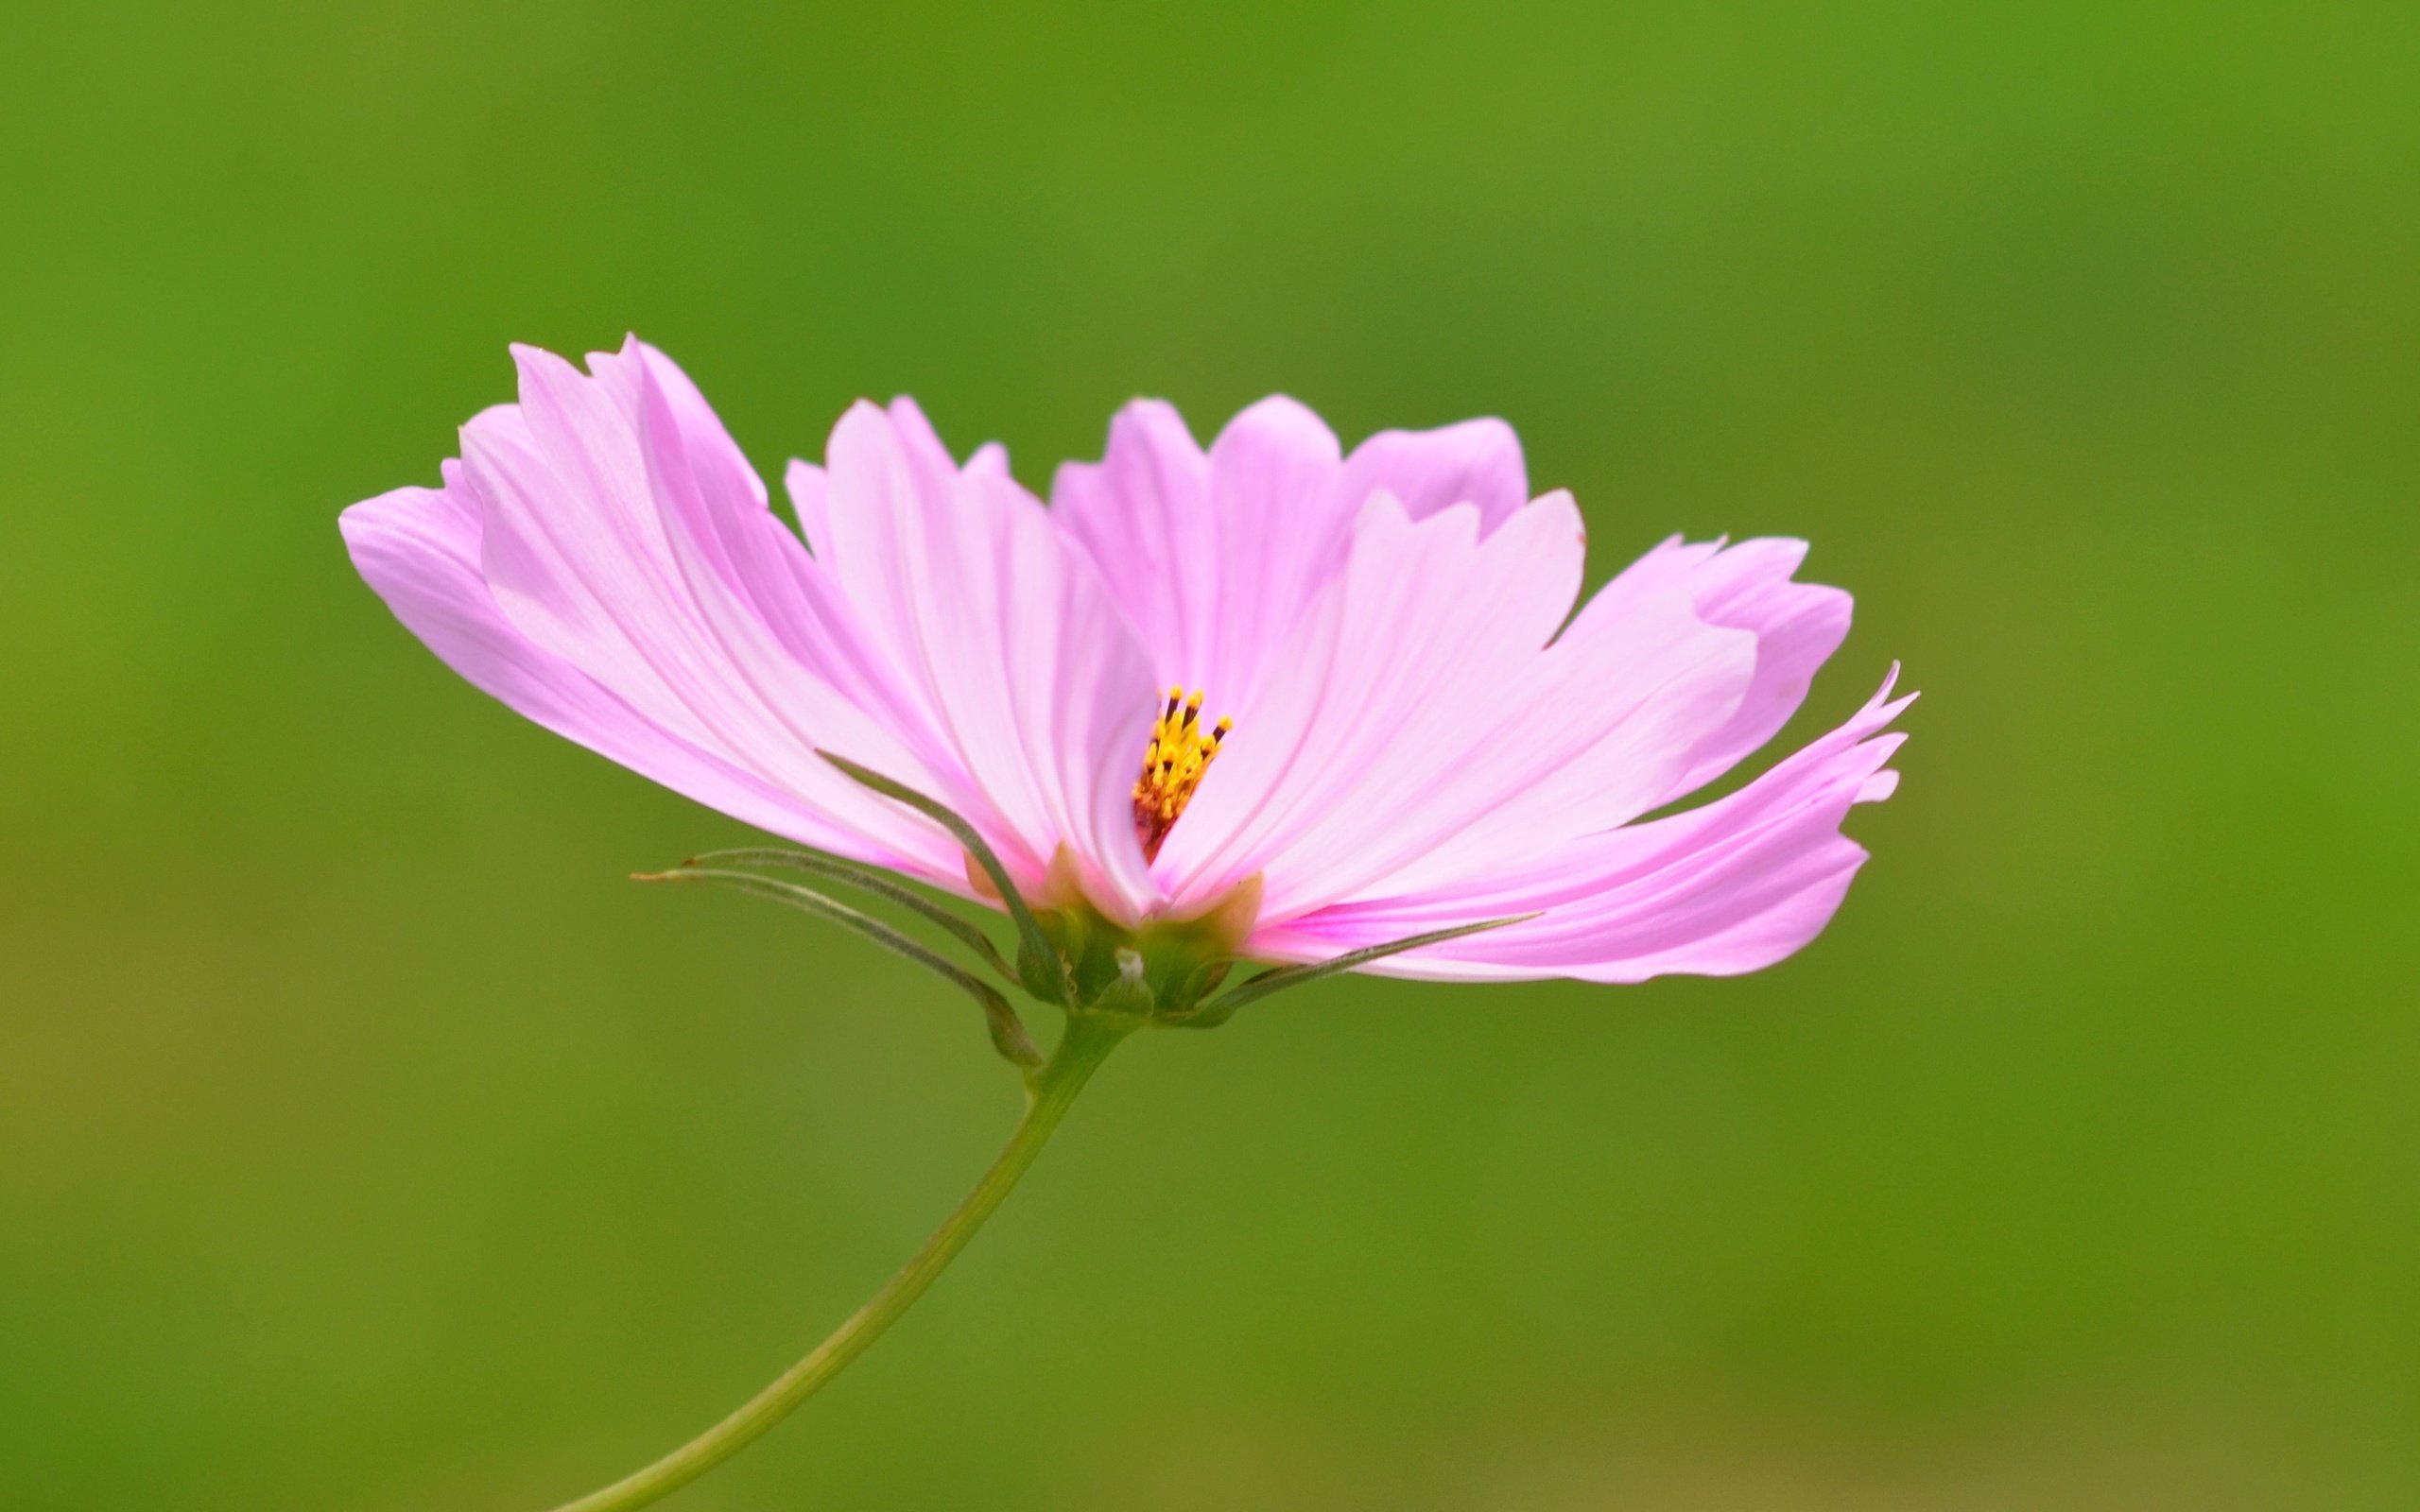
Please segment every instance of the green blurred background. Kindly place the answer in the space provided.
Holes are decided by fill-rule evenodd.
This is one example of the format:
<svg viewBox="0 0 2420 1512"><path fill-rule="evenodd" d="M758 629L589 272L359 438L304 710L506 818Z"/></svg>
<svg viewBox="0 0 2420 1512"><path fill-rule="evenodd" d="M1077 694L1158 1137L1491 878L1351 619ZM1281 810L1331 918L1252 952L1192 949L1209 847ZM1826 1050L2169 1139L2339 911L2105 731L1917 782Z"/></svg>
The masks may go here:
<svg viewBox="0 0 2420 1512"><path fill-rule="evenodd" d="M889 1273L987 1160L1016 1102L964 1006L851 939L735 897L646 892L620 879L741 832L493 707L442 670L352 576L334 526L344 504L434 473L461 419L510 394L510 339L578 352L638 330L686 364L769 476L859 396L914 391L959 448L999 437L1037 487L1137 392L1174 398L1203 434L1264 391L1299 394L1345 434L1500 413L1589 511L1599 577L1669 531L1805 534L1859 620L1792 736L1836 722L1901 658L1921 688L1901 796L1853 826L1878 856L1819 944L1760 977L1630 988L1335 986L1122 1054L998 1224L885 1346L796 1421L679 1502L683 1507L1582 1512L1615 1508L2344 1508L2420 1505L2420 23L2333 6L1079 9L414 4L38 7L13 15L0 85L0 1503L12 1508L536 1509L630 1469L753 1392Z"/></svg>

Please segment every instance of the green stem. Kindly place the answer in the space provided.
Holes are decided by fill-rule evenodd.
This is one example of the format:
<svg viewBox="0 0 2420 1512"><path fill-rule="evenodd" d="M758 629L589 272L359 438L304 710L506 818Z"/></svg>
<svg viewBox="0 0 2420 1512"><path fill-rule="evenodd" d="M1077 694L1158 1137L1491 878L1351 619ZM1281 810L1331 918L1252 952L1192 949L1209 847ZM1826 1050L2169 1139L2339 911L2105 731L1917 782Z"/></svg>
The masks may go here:
<svg viewBox="0 0 2420 1512"><path fill-rule="evenodd" d="M761 1436L872 1346L917 1299L975 1235L1030 1166L1093 1073L1139 1021L1079 1011L1068 1016L1065 1032L1046 1064L1031 1075L1028 1109L1002 1153L954 1212L908 1263L834 1333L752 1400L692 1441L623 1480L562 1506L557 1512L617 1512L647 1505L679 1488Z"/></svg>

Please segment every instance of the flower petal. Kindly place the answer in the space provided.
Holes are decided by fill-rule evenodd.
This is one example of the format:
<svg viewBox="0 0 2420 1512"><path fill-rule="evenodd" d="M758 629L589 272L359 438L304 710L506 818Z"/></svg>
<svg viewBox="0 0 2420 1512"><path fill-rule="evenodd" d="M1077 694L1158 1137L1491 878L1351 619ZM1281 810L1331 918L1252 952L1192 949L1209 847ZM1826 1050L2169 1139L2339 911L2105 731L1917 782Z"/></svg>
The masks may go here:
<svg viewBox="0 0 2420 1512"><path fill-rule="evenodd" d="M1262 697L1238 714L1236 732L1161 855L1157 875L1180 905L1206 900L1255 873L1265 878L1263 919L1278 921L1391 883L1412 888L1537 855L1572 836L1623 822L1651 808L1685 765L1699 737L1729 719L1751 678L1754 641L1745 633L1706 626L1681 593L1656 594L1615 634L1547 645L1577 593L1585 543L1570 497L1554 493L1519 511L1482 541L1477 507L1461 504L1418 523L1383 492L1364 511L1348 562L1288 649Z"/></svg>
<svg viewBox="0 0 2420 1512"><path fill-rule="evenodd" d="M1090 562L1055 529L1040 503L1015 484L996 453L959 471L915 406L902 399L886 411L861 403L837 427L827 453L830 551L818 558L894 674L901 695L894 717L918 729L916 743L933 765L963 775L932 794L981 828L1023 887L1040 885L1062 846L1073 851L1086 893L1108 911L1133 919L1155 899L1132 822L1131 791L1154 707L1153 669Z"/></svg>
<svg viewBox="0 0 2420 1512"><path fill-rule="evenodd" d="M1538 911L1540 918L1379 961L1371 971L1435 979L1505 980L1564 976L1605 982L1634 982L1667 973L1733 975L1772 964L1806 944L1830 920L1866 852L1839 832L1851 806L1888 798L1897 776L1884 765L1905 736L1880 733L1914 697L1891 698L1893 679L1857 715L1735 794L1695 811L1581 838L1536 862L1473 884L1419 894L1347 902L1260 932L1246 946L1253 954L1283 961L1307 961L1460 923Z"/></svg>
<svg viewBox="0 0 2420 1512"><path fill-rule="evenodd" d="M822 468L793 458L785 472L784 484L802 535L812 553L820 554L828 551L830 542L827 499L826 476Z"/></svg>
<svg viewBox="0 0 2420 1512"><path fill-rule="evenodd" d="M481 569L499 608L530 643L575 666L670 734L728 758L814 811L929 859L931 880L964 886L947 842L830 769L813 752L826 746L926 783L943 778L838 686L851 666L854 636L804 596L801 573L813 559L761 509L762 493L710 412L676 398L649 370L668 362L632 343L620 353L592 355L592 377L536 349L515 349L523 378L520 404L488 411L463 429L464 475L481 508Z"/></svg>
<svg viewBox="0 0 2420 1512"><path fill-rule="evenodd" d="M1067 464L1054 481L1054 519L1098 563L1122 610L1151 650L1157 683L1206 689L1216 709L1236 712L1249 703L1310 600L1340 563L1354 513L1339 504L1340 447L1323 421L1298 402L1280 396L1261 401L1236 417L1203 455L1171 406L1149 400L1131 404L1114 421L1108 452L1099 465Z"/></svg>
<svg viewBox="0 0 2420 1512"><path fill-rule="evenodd" d="M1209 463L1174 407L1162 401L1137 399L1113 417L1105 454L1100 463L1064 463L1058 469L1052 487L1051 518L1095 561L1108 588L1140 638L1154 652L1156 682L1202 686L1209 664L1222 574L1209 498Z"/></svg>
<svg viewBox="0 0 2420 1512"><path fill-rule="evenodd" d="M873 833L804 804L722 752L666 730L571 663L535 645L500 610L481 572L480 507L457 462L447 461L442 489L403 488L347 508L339 525L356 569L403 623L458 674L521 714L636 772L743 821L801 843L908 871L932 869L947 859L905 825Z"/></svg>
<svg viewBox="0 0 2420 1512"><path fill-rule="evenodd" d="M1575 620L1564 639L1574 642L1613 628L1640 603L1661 592L1685 592L1706 623L1751 631L1757 637L1754 678L1729 722L1703 736L1691 761L1662 799L1674 800L1714 780L1774 736L1802 703L1816 673L1841 644L1850 627L1854 600L1840 589L1790 580L1809 549L1804 541L1763 537L1725 547L1722 542L1688 544L1676 536L1666 541L1606 585Z"/></svg>
<svg viewBox="0 0 2420 1512"><path fill-rule="evenodd" d="M1357 446L1345 461L1340 490L1341 505L1357 511L1373 493L1383 490L1394 495L1414 521L1457 504L1471 504L1478 510L1482 536L1492 531L1530 502L1525 461L1517 437L1510 425L1493 418L1475 420L1426 431L1390 430L1374 435Z"/></svg>
<svg viewBox="0 0 2420 1512"><path fill-rule="evenodd" d="M1097 562L1122 610L1152 654L1159 683L1205 689L1214 709L1232 713L1249 705L1324 583L1342 566L1355 521L1374 492L1385 491L1416 522L1460 503L1475 507L1485 535L1528 503L1526 472L1516 437L1501 421L1478 420L1426 432L1391 431L1373 436L1343 459L1332 432L1313 412L1291 399L1273 395L1238 414L1204 454L1173 406L1158 400L1136 400L1115 416L1102 462L1063 464L1054 481L1052 517Z"/></svg>

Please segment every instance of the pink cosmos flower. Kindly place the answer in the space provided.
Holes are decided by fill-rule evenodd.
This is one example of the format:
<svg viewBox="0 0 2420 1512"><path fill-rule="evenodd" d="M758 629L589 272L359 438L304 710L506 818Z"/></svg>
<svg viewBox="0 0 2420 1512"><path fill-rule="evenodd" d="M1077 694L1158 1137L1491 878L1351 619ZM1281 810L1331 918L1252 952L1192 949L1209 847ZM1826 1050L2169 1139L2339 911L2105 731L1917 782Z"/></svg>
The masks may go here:
<svg viewBox="0 0 2420 1512"><path fill-rule="evenodd" d="M1866 853L1840 832L1849 808L1893 791L1892 682L1846 723L1718 801L1646 819L1727 772L1783 726L1849 627L1848 595L1793 580L1803 542L1663 543L1579 607L1585 536L1566 492L1531 499L1516 438L1498 421L1375 436L1348 455L1308 409L1274 397L1235 418L1204 453L1169 405L1137 401L1115 418L1104 460L1062 468L1047 507L1017 485L996 445L957 463L911 402L856 405L836 427L822 469L794 461L786 479L800 534L769 511L766 489L681 370L635 339L579 371L553 354L520 348L521 401L475 417L439 489L403 488L348 509L342 530L364 578L450 666L520 713L682 793L822 852L728 851L719 861L831 875L919 913L1067 1017L1046 1058L996 988L892 928L804 886L698 865L668 875L742 885L851 926L951 979L983 1005L997 1049L1024 1068L1028 1109L998 1160L918 1255L823 1343L738 1410L672 1452L562 1511L630 1512L679 1488L757 1437L865 1350L928 1286L1016 1183L1105 1055L1144 1023L1211 1025L1256 998L1344 967L1433 978L1639 980L1664 972L1740 973L1781 959L1824 927ZM862 868L870 865L1006 908L1021 940L1014 966L967 919ZM1235 957L1288 963L1208 999Z"/></svg>
<svg viewBox="0 0 2420 1512"><path fill-rule="evenodd" d="M1061 467L1046 507L1014 480L996 444L957 463L912 402L855 405L836 426L821 467L793 461L785 477L799 533L770 512L764 485L680 369L635 339L580 370L549 352L519 347L520 401L475 416L437 489L401 488L346 510L341 526L357 569L405 624L461 676L528 717L700 802L798 843L996 902L947 829L837 770L831 751L962 815L1037 908L1090 911L1123 932L1217 914L1248 958L1305 963L1466 924L1516 921L1368 962L1366 970L1422 978L1640 980L1662 973L1736 974L1772 964L1810 940L1831 918L1866 853L1840 832L1848 810L1893 790L1891 681L1850 720L1717 802L1644 819L1720 777L1781 729L1851 623L1846 593L1794 581L1804 542L1662 543L1580 606L1585 531L1566 491L1531 498L1517 438L1497 420L1375 436L1347 454L1315 414L1285 397L1252 405L1203 451L1169 404L1138 400L1114 418L1103 460Z"/></svg>

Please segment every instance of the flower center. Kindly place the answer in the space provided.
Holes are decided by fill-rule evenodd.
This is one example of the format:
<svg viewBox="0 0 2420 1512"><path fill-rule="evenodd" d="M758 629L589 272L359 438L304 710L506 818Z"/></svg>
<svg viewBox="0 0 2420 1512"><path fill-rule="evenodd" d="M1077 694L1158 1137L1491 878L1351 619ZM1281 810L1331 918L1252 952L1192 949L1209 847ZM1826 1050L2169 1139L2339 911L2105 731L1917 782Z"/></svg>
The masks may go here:
<svg viewBox="0 0 2420 1512"><path fill-rule="evenodd" d="M1172 687L1145 751L1142 772L1132 793L1135 829L1148 859L1155 858L1170 829L1189 802L1233 724L1225 716L1205 731L1200 718L1205 693L1198 689L1187 696L1182 687Z"/></svg>

